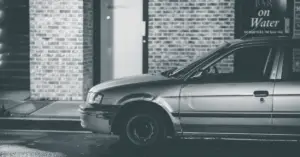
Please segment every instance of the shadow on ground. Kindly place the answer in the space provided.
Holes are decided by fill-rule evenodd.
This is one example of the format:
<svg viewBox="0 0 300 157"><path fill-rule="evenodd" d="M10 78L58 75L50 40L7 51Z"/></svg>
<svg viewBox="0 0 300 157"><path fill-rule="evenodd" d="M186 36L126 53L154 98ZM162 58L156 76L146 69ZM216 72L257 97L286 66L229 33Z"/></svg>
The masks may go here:
<svg viewBox="0 0 300 157"><path fill-rule="evenodd" d="M181 140L171 140L163 147L153 150L144 150L134 151L119 143L117 138L112 138L107 136L92 134L58 134L40 133L42 134L26 135L6 135L0 136L0 140L6 141L11 140L13 145L19 153L23 153L18 149L22 148L22 151L26 152L26 148L32 151L61 154L59 157L201 157L275 157L281 157L300 156L300 143L292 142L263 142L225 141ZM2 147L3 150L13 148L10 146ZM10 152L14 155L15 148ZM30 155L32 157L36 156Z"/></svg>
<svg viewBox="0 0 300 157"><path fill-rule="evenodd" d="M300 155L300 143L274 142L248 142L226 141L190 141L184 140L186 141L170 141L168 145L163 148L150 151L145 150L143 151L133 151L123 146L123 147L118 143L113 144L106 150L102 150L96 147L90 146L90 150L91 156L96 157L131 157L200 157L198 156L207 157L267 157L271 157L296 156Z"/></svg>

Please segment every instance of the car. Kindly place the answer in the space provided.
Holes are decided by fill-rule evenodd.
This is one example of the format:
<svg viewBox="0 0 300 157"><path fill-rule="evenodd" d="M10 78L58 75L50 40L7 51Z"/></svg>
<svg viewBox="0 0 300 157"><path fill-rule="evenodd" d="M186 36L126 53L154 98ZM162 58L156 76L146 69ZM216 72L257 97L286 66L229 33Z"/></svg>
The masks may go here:
<svg viewBox="0 0 300 157"><path fill-rule="evenodd" d="M110 134L119 136L122 143L138 148L146 148L160 145L170 138L175 139L208 139L267 140L298 140L300 136L300 39L293 37L252 37L254 38L237 39L227 42L212 50L205 55L186 65L156 74L145 74L138 76L131 76L100 83L89 90L85 103L80 106L79 110L81 114L81 126L96 133Z"/></svg>

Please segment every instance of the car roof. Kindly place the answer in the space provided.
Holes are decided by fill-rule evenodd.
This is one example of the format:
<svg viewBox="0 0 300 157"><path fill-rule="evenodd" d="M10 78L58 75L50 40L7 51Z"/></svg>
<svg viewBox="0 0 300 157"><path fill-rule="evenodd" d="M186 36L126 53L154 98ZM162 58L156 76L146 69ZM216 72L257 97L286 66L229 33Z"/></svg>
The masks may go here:
<svg viewBox="0 0 300 157"><path fill-rule="evenodd" d="M293 42L293 43L295 42L300 43L300 37L295 37L279 36L275 36L273 37L250 37L242 39L234 39L229 42L232 45L246 44L257 43L267 42L271 43L278 42L276 43L280 42L285 43Z"/></svg>

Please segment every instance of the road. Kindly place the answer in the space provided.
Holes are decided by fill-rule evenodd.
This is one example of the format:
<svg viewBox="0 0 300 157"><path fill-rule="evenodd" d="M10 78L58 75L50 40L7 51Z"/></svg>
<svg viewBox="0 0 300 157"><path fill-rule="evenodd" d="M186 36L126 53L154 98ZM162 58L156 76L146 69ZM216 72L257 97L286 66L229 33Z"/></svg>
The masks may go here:
<svg viewBox="0 0 300 157"><path fill-rule="evenodd" d="M124 147L121 147L117 141L117 138L101 135L77 133L60 133L38 132L29 132L17 131L15 132L0 132L0 157L161 157L210 157L272 157L276 156L280 157L285 156L299 156L300 152L300 144L291 142L250 142L228 141L193 141L189 140L181 141L170 141L166 146L166 147L159 150L149 152L145 151L135 152L131 151Z"/></svg>
<svg viewBox="0 0 300 157"><path fill-rule="evenodd" d="M0 157L43 157L41 156L50 157L81 157L102 156L101 154L109 153L109 146L117 140L116 138L111 138L107 136L91 134L75 133L66 133L32 132L25 132L22 131L18 132L0 132Z"/></svg>

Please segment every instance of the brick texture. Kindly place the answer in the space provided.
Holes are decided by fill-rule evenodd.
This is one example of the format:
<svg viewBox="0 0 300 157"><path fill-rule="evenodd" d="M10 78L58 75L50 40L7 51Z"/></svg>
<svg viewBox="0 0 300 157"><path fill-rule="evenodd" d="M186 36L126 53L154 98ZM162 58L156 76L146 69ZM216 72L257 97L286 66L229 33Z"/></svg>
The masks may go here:
<svg viewBox="0 0 300 157"><path fill-rule="evenodd" d="M93 85L93 28L93 0L84 0L84 17L82 25L83 25L83 58L84 56L83 65L83 89L84 95L83 99L85 99L86 94L88 91Z"/></svg>
<svg viewBox="0 0 300 157"><path fill-rule="evenodd" d="M30 86L31 90L31 99L68 100L82 100L88 88L90 88L92 84L92 15L92 0L30 0L30 78L31 82Z"/></svg>
<svg viewBox="0 0 300 157"><path fill-rule="evenodd" d="M217 46L225 40L229 40L234 38L234 0L150 0L149 3L149 73L156 73L175 67L184 65L199 57L203 56L209 51Z"/></svg>

